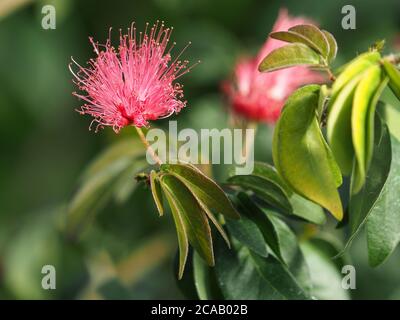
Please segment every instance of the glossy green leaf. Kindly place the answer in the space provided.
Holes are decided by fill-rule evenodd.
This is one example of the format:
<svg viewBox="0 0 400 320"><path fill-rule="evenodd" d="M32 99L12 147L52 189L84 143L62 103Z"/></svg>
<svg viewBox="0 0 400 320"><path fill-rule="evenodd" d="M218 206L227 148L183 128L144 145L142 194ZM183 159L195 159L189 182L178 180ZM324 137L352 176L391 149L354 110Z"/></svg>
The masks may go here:
<svg viewBox="0 0 400 320"><path fill-rule="evenodd" d="M367 220L368 216L374 210L375 204L384 188L390 169L392 156L390 135L387 128L377 116L375 123L375 139L373 156L369 170L368 170L365 184L360 192L351 196L349 206L349 221L351 234L345 247L346 248L350 245L352 241L359 232L364 224Z"/></svg>
<svg viewBox="0 0 400 320"><path fill-rule="evenodd" d="M297 25L290 28L289 29L290 32L296 33L309 40L310 43L312 43L312 48L316 50L325 58L327 58L330 52L329 43L324 33L317 27L313 25Z"/></svg>
<svg viewBox="0 0 400 320"><path fill-rule="evenodd" d="M210 265L214 265L214 259L212 243L211 232L206 215L194 197L181 181L171 175L165 174L160 177L161 186L171 208L174 218L178 234L178 240L181 248L181 260L179 273L181 277L186 259L187 252L186 239L190 243L205 261ZM186 234L187 239L184 238Z"/></svg>
<svg viewBox="0 0 400 320"><path fill-rule="evenodd" d="M300 43L292 43L278 48L269 53L262 61L257 69L262 72L269 72L299 65L307 65L314 66L319 65L320 61L320 57L316 52L305 45Z"/></svg>
<svg viewBox="0 0 400 320"><path fill-rule="evenodd" d="M365 181L369 155L367 155L370 144L368 138L372 139L372 145L373 143L373 133L368 135L369 121L369 112L371 112L372 120L372 127L375 113L375 108L378 101L377 98L373 98L377 91L381 82L381 69L377 64L369 68L364 74L357 87L354 94L353 104L351 116L352 140L357 164L352 187L354 193L357 193L363 185ZM378 98L381 92L380 90Z"/></svg>
<svg viewBox="0 0 400 320"><path fill-rule="evenodd" d="M234 249L229 250L219 241L216 242L216 265L215 269L218 282L222 292L227 299L237 299L241 300L254 299L280 300L287 299L309 299L310 297L295 277L284 264L271 255L266 258L260 256L252 252L246 247L237 244Z"/></svg>
<svg viewBox="0 0 400 320"><path fill-rule="evenodd" d="M327 57L328 61L328 62L332 62L336 57L338 48L336 40L333 35L329 32L325 30L321 30L325 36L329 44L329 52Z"/></svg>
<svg viewBox="0 0 400 320"><path fill-rule="evenodd" d="M376 110L379 103L379 99L380 99L382 94L388 83L389 80L386 76L381 82L373 97L372 97L370 105L368 109L367 120L366 137L367 141L366 146L366 167L369 168L370 163L372 159L374 146L375 130L375 126L374 122L376 115Z"/></svg>
<svg viewBox="0 0 400 320"><path fill-rule="evenodd" d="M372 52L368 52L361 54L344 66L343 70L334 82L332 86L332 96L335 97L337 93L341 91L346 85L356 77L363 73L367 68L377 63L381 57L379 52L374 51Z"/></svg>
<svg viewBox="0 0 400 320"><path fill-rule="evenodd" d="M288 99L275 129L273 144L273 155L274 163L280 175L292 189L301 195L319 204L328 210L340 221L343 216L343 211L340 198L337 189L337 178L336 173L333 169L336 165L332 163L334 161L329 149L327 146L318 123L316 115L316 109L318 105L319 93L319 86L315 85L309 85L299 89L293 94Z"/></svg>
<svg viewBox="0 0 400 320"><path fill-rule="evenodd" d="M160 183L157 174L153 169L150 173L150 185L153 198L157 208L160 216L162 216L164 212L164 210L162 200L162 192Z"/></svg>
<svg viewBox="0 0 400 320"><path fill-rule="evenodd" d="M387 60L383 58L382 64L386 73L390 80L389 85L392 91L397 97L400 101L400 71L391 63Z"/></svg>
<svg viewBox="0 0 400 320"><path fill-rule="evenodd" d="M367 221L367 229L368 249L369 261L371 266L377 266L384 262L392 253L400 241L400 200L399 196L400 190L400 143L395 137L391 136L392 160L388 177L384 186L379 195L378 199L375 201L374 206L369 215Z"/></svg>
<svg viewBox="0 0 400 320"><path fill-rule="evenodd" d="M336 99L332 100L330 103L329 110L330 110L327 123L327 136L330 148L341 170L344 175L349 175L352 169L354 154L354 149L351 136L352 138L351 118L354 94L357 85L362 78L359 76L355 78L341 90Z"/></svg>
<svg viewBox="0 0 400 320"><path fill-rule="evenodd" d="M193 166L188 164L162 164L161 171L170 172L179 178L200 202L213 211L221 214L228 218L237 219L240 217L221 188L211 179L206 176L199 170Z"/></svg>

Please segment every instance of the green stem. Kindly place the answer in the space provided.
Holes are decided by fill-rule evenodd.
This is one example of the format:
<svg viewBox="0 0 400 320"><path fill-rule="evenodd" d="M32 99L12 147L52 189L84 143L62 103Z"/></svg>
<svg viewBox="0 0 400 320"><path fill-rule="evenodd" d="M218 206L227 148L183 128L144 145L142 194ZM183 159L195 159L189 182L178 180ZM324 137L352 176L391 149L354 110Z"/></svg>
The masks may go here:
<svg viewBox="0 0 400 320"><path fill-rule="evenodd" d="M154 160L159 166L163 163L161 160L154 151L147 140L141 128L135 127L140 139L144 145L146 149L146 150Z"/></svg>

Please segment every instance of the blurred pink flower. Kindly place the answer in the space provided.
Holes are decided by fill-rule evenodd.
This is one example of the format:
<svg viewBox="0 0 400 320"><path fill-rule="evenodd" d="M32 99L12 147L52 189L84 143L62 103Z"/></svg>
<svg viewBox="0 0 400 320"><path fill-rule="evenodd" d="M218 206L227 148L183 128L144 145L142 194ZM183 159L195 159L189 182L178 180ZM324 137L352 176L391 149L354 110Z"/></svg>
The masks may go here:
<svg viewBox="0 0 400 320"><path fill-rule="evenodd" d="M175 112L179 112L186 105L186 101L182 101L183 95L182 85L173 82L189 70L187 61L178 61L180 54L173 62L170 53L175 44L166 49L172 32L172 28L165 28L157 22L148 32L147 23L145 33L140 32L138 37L133 23L126 36L121 34L119 46L116 50L111 44L111 36L104 45L100 45L89 38L98 57L89 61L86 68L73 61L78 70L74 72L70 65L70 69L75 78L74 83L87 94L79 94L75 92L73 94L86 102L78 111L82 114L88 114L94 117L93 121L98 123L97 127L110 126L117 132L123 127L130 125L141 127L148 125L148 121L169 116Z"/></svg>
<svg viewBox="0 0 400 320"><path fill-rule="evenodd" d="M285 101L292 92L299 87L308 83L322 82L323 78L320 74L310 70L305 67L293 67L269 73L259 73L258 66L265 56L273 50L286 44L281 41L270 38L268 38L256 57L252 58L241 58L235 67L233 83L225 82L222 87L229 99L234 111L248 119L270 123L274 123L278 118ZM287 31L291 26L302 24L312 24L312 21L301 17L290 17L286 9L281 9L278 18L273 27L273 31Z"/></svg>

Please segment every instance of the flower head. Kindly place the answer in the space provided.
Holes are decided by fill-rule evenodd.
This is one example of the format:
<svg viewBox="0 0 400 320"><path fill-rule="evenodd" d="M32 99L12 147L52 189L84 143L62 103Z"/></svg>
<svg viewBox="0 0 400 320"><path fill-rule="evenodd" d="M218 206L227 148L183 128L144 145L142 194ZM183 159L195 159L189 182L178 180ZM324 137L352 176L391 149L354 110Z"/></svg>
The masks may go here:
<svg viewBox="0 0 400 320"><path fill-rule="evenodd" d="M111 45L111 36L104 45L100 45L89 38L97 57L89 61L87 67L83 67L72 60L78 71L74 72L70 63L70 69L75 78L74 82L84 94L74 92L73 94L86 102L78 111L82 114L88 114L94 117L93 122L98 123L96 127L111 126L116 133L123 127L130 125L141 127L148 125L148 121L166 117L181 110L187 104L183 99L183 87L174 81L191 69L187 67L188 61L179 61L179 56L173 60L170 53L175 44L168 46L172 28L165 28L163 23L158 22L149 29L147 24L144 32L137 33L133 23L126 36L120 33L120 42L117 49Z"/></svg>
<svg viewBox="0 0 400 320"><path fill-rule="evenodd" d="M270 38L265 43L255 58L241 58L234 69L234 79L233 83L224 83L223 89L229 98L234 111L248 119L271 123L275 122L278 118L285 101L294 90L301 86L311 82L321 82L323 78L321 75L304 67L296 67L280 70L270 73L260 73L258 70L258 65L269 52L285 44L283 42ZM290 17L286 9L281 9L278 18L273 27L273 31L287 31L290 27L300 24L308 24L313 23L309 20L301 17Z"/></svg>

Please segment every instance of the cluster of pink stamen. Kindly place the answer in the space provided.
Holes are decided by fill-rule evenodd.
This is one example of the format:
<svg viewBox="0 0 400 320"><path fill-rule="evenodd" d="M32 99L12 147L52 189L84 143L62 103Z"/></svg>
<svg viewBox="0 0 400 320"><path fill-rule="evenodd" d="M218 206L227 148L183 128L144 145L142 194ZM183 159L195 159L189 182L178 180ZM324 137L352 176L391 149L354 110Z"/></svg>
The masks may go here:
<svg viewBox="0 0 400 320"><path fill-rule="evenodd" d="M74 82L84 94L74 92L73 94L86 102L78 111L82 114L88 114L94 117L93 123L97 123L96 129L111 125L116 133L123 127L130 125L141 127L148 125L148 121L166 117L181 110L187 104L183 99L183 86L173 82L188 71L194 66L188 67L188 61L180 61L179 57L187 47L172 61L171 51L175 43L168 48L168 44L173 28L165 28L163 23L156 22L148 31L148 23L146 29L137 36L136 28L134 24L128 30L128 34L124 35L120 32L120 42L117 50L111 44L111 37L109 37L105 45L100 45L89 38L97 57L88 61L88 67L83 67L72 59L73 63L79 69L74 73L71 62L70 69L75 78Z"/></svg>

